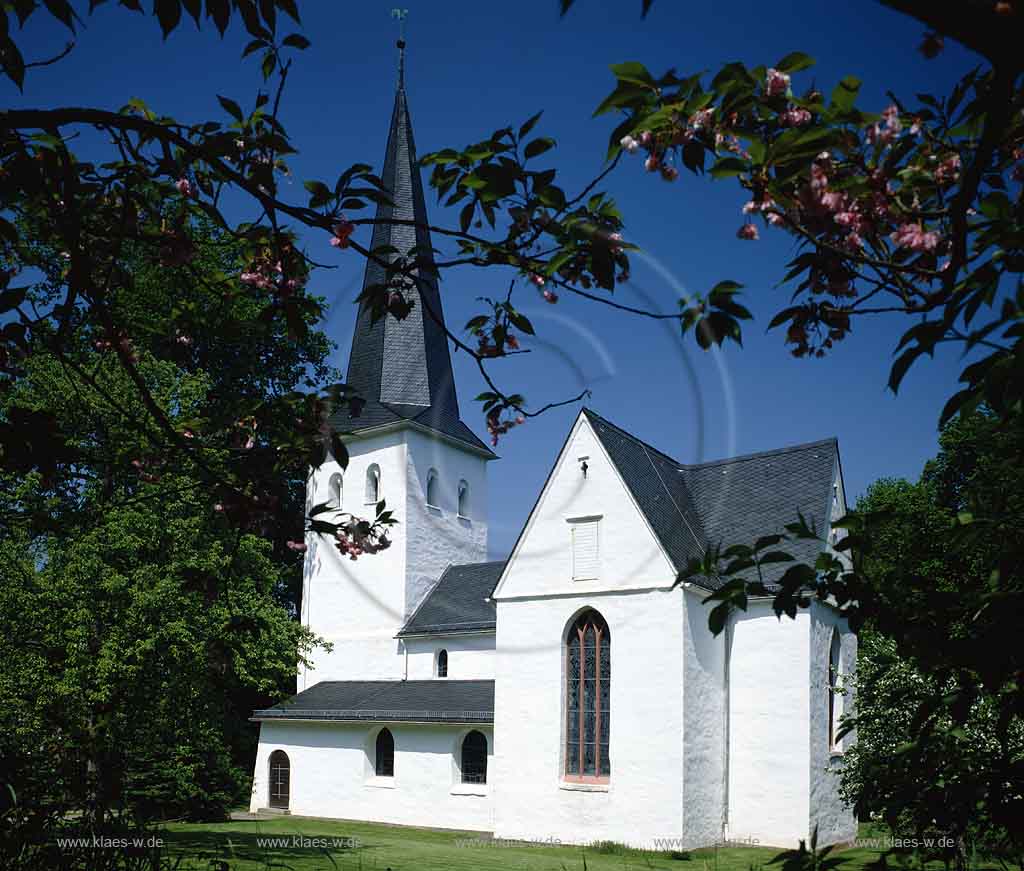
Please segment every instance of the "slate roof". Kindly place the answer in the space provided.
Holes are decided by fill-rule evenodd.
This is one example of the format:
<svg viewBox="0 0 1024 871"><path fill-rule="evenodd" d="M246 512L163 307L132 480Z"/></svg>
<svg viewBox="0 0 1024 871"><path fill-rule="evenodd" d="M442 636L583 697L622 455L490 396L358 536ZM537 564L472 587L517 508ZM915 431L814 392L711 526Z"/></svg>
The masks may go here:
<svg viewBox="0 0 1024 871"><path fill-rule="evenodd" d="M297 719L386 722L469 722L492 723L494 714L494 680L456 680L440 679L435 680L379 681L323 681L272 708L254 711L252 720Z"/></svg>
<svg viewBox="0 0 1024 871"><path fill-rule="evenodd" d="M421 634L447 634L496 629L496 607L488 598L502 571L506 561L481 563L449 566L434 586L427 594L399 632L398 637Z"/></svg>
<svg viewBox="0 0 1024 871"><path fill-rule="evenodd" d="M828 531L833 479L838 459L838 444L836 438L700 464L682 464L586 408L584 412L588 420L677 571L684 571L690 559L701 556L708 544L752 544L759 536L784 532L784 525L797 521L799 512L823 535ZM813 562L823 545L817 540L792 540L779 547L800 560ZM791 563L766 565L764 581L771 588ZM704 586L714 586L712 579L695 579Z"/></svg>
<svg viewBox="0 0 1024 871"><path fill-rule="evenodd" d="M354 417L346 407L332 415L331 424L340 433L354 433L374 427L409 420L431 428L493 457L486 445L461 421L433 254L421 176L417 160L403 74L396 93L381 178L393 202L377 204L377 222L395 220L414 221L417 226L375 223L370 249L391 245L405 256L411 252L422 261L416 272L416 297L411 313L401 321L388 313L373 323L370 308L360 304L348 366L347 381L367 401L359 416ZM368 259L362 288L384 282L385 272L382 265Z"/></svg>
<svg viewBox="0 0 1024 871"><path fill-rule="evenodd" d="M837 439L828 439L707 463L682 466L682 475L694 498L709 540L726 546L736 543L752 544L759 536L785 532L784 525L798 521L798 510L822 537L829 531L834 477L839 460ZM779 549L791 554L799 561L813 563L823 546L819 540L793 539L780 544ZM792 563L777 563L763 567L765 583L771 588Z"/></svg>

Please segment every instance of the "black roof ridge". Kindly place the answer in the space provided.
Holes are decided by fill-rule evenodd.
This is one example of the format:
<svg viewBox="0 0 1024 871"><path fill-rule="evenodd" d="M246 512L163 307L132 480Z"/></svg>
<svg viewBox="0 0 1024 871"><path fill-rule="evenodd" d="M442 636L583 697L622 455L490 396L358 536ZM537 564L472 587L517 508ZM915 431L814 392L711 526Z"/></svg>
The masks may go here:
<svg viewBox="0 0 1024 871"><path fill-rule="evenodd" d="M507 556L505 559L487 560L475 562L461 563L454 563L449 565L449 568L458 568L470 566L478 566L502 564L508 561Z"/></svg>
<svg viewBox="0 0 1024 871"><path fill-rule="evenodd" d="M589 417L596 419L618 431L646 449L654 452L676 464L682 470L686 470L749 460L766 457L828 444L838 444L838 437L832 436L817 440L756 452L697 463L683 463L630 432L610 421L585 405L581 411Z"/></svg>
<svg viewBox="0 0 1024 871"><path fill-rule="evenodd" d="M823 439L756 452L697 463L687 464L680 464L680 470L691 470L732 463L749 461L809 449L815 447L838 445L838 437L832 436Z"/></svg>
<svg viewBox="0 0 1024 871"><path fill-rule="evenodd" d="M678 460L635 435L610 421L588 407L584 406L581 411L590 418L594 418L607 425L626 436L647 450L655 453L677 465L681 465Z"/></svg>
<svg viewBox="0 0 1024 871"><path fill-rule="evenodd" d="M650 464L681 520L693 538L702 553L706 553L707 548L705 542L700 538L687 518L685 513L678 503L667 483L664 479L650 455L650 451L647 445L641 442L641 445Z"/></svg>

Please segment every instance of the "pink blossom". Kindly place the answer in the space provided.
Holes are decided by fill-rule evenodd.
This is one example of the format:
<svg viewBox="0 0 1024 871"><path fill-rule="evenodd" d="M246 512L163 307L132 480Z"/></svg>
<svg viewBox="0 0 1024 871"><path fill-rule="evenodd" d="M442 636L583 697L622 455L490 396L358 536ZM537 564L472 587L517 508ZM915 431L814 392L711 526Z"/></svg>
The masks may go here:
<svg viewBox="0 0 1024 871"><path fill-rule="evenodd" d="M757 228L754 224L745 223L738 229L736 234L739 239L755 241L759 239L759 234Z"/></svg>
<svg viewBox="0 0 1024 871"><path fill-rule="evenodd" d="M812 191L817 195L822 195L827 187L829 179L822 164L816 161L811 165L811 177L810 186Z"/></svg>
<svg viewBox="0 0 1024 871"><path fill-rule="evenodd" d="M695 130L699 130L710 124L715 108L712 107L695 112L689 119L689 123Z"/></svg>
<svg viewBox="0 0 1024 871"><path fill-rule="evenodd" d="M806 109L802 108L791 108L780 114L780 123L785 127L795 127L802 126L810 122L812 119L811 113Z"/></svg>
<svg viewBox="0 0 1024 871"><path fill-rule="evenodd" d="M769 68L766 73L765 90L766 95L770 97L777 96L781 96L786 94L790 85L790 76L781 72L774 68Z"/></svg>
<svg viewBox="0 0 1024 871"><path fill-rule="evenodd" d="M645 169L649 172L654 172L658 170L660 166L660 161L658 157L652 154L653 155L648 156L644 164Z"/></svg>
<svg viewBox="0 0 1024 871"><path fill-rule="evenodd" d="M543 287L547 280L542 276L536 273L532 273L530 276L530 281L538 287Z"/></svg>
<svg viewBox="0 0 1024 871"><path fill-rule="evenodd" d="M192 439L195 437L195 433L190 429L184 429L182 432L182 436L187 439Z"/></svg>
<svg viewBox="0 0 1024 871"><path fill-rule="evenodd" d="M182 176L175 184L175 186L181 195L186 197L190 197L194 195L194 189L190 181L186 178Z"/></svg>
<svg viewBox="0 0 1024 871"><path fill-rule="evenodd" d="M355 225L351 222L347 220L343 220L332 228L333 235L330 241L332 246L344 249L349 246L349 238L354 231Z"/></svg>
<svg viewBox="0 0 1024 871"><path fill-rule="evenodd" d="M953 183L959 178L959 174L961 167L961 157L957 154L952 154L944 160L935 170L935 179L937 183L945 185Z"/></svg>
<svg viewBox="0 0 1024 871"><path fill-rule="evenodd" d="M832 212L840 212L845 206L847 198L845 194L838 192L826 192L821 195L821 203L827 209Z"/></svg>
<svg viewBox="0 0 1024 871"><path fill-rule="evenodd" d="M917 251L934 251L938 245L940 237L937 232L924 230L920 224L906 223L890 234L890 238L897 247L902 247Z"/></svg>
<svg viewBox="0 0 1024 871"><path fill-rule="evenodd" d="M772 211L766 213L766 219L769 224L775 226L781 226L785 224L785 219L780 213Z"/></svg>
<svg viewBox="0 0 1024 871"><path fill-rule="evenodd" d="M631 154L636 152L639 147L638 141L628 134L620 140L620 144L623 150Z"/></svg>
<svg viewBox="0 0 1024 871"><path fill-rule="evenodd" d="M662 177L665 181L672 182L678 178L679 173L677 169L673 166L666 164L661 167L661 173Z"/></svg>
<svg viewBox="0 0 1024 871"><path fill-rule="evenodd" d="M557 303L558 299L557 294L550 290L546 290L542 293L544 298L548 303L553 304Z"/></svg>
<svg viewBox="0 0 1024 871"><path fill-rule="evenodd" d="M645 147L645 148L649 148L653 143L653 137L650 131L645 130L640 133L639 139L639 143Z"/></svg>

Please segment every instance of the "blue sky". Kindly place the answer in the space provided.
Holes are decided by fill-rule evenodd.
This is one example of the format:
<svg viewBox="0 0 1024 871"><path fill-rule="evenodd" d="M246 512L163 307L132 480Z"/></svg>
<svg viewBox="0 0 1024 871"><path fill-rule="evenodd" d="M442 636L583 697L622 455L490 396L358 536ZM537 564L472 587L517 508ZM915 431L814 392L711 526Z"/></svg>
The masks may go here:
<svg viewBox="0 0 1024 871"><path fill-rule="evenodd" d="M777 285L794 250L790 237L763 229L760 243L736 240L744 198L737 186L685 174L673 185L643 173L639 157L625 163L604 185L626 215L626 238L642 247L630 285L617 288L616 299L672 311L681 291L703 291L725 277L741 282L756 320L745 326L745 344L708 355L668 326L565 297L553 307L522 289L520 307L532 317L539 334L530 354L494 367L502 386L525 394L533 407L591 388L594 410L686 463L838 436L850 501L878 476L915 476L937 447L936 419L962 368L955 349L917 363L895 399L885 387L893 347L909 321L895 319L858 322L852 335L824 360L794 360L766 324L791 293ZM407 88L419 153L467 144L544 109L537 133L555 137L559 147L547 155L570 192L600 172L614 116L591 117L594 107L614 85L608 64L637 59L657 73L674 66L681 74L714 69L731 60L770 64L794 49L808 52L819 62L793 84L800 88L814 80L826 92L846 73L864 79L861 104L867 110L884 109L888 88L909 101L916 92L945 93L977 60L954 44L930 63L917 53L922 27L870 0L835 2L695 4L656 0L647 20L640 20L639 1L583 0L562 20L555 0L522 0L515 4L450 1L409 4ZM189 122L220 116L218 92L249 106L261 81L254 59L238 60L247 38L235 22L222 42L211 25L197 33L189 19L164 43L154 20L100 6L66 61L30 71L22 97L7 84L9 103L28 106L94 105L117 108L136 95L157 111ZM296 182L283 195L302 200L301 179L319 178L331 182L354 161L381 164L394 91L396 26L388 14L394 2L306 3L301 5L311 48L298 54L285 94L282 118L300 152L291 162ZM491 552L500 557L511 547L578 409L566 408L544 415L506 437L490 470ZM306 242L314 256L338 268L317 272L311 288L331 301L324 326L339 345L334 362L345 367L363 264L353 252L338 252L317 235ZM457 328L480 309L475 297L503 294L508 277L466 268L443 276L443 298L448 322ZM66 35L37 16L24 40L26 60L44 59L62 49ZM455 355L463 418L482 434L482 419L472 398L484 388L470 361ZM429 197L431 219L451 226L458 220Z"/></svg>

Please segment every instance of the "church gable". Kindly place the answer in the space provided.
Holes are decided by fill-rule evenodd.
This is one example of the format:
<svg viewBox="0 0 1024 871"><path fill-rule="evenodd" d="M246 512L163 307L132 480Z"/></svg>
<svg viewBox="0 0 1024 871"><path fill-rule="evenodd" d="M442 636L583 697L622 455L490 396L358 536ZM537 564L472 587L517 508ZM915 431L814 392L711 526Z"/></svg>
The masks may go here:
<svg viewBox="0 0 1024 871"><path fill-rule="evenodd" d="M511 555L492 597L498 599L555 595L580 595L599 591L672 587L677 574L673 562L596 430L597 416L584 411L577 419Z"/></svg>

